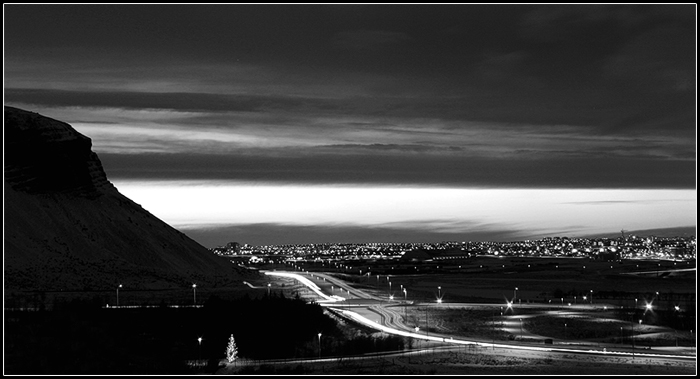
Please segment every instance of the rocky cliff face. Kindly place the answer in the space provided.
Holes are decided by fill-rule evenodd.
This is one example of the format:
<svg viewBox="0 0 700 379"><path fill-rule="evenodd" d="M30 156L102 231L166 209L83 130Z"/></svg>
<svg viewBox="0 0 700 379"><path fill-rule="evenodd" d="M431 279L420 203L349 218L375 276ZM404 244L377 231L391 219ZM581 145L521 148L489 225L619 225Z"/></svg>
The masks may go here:
<svg viewBox="0 0 700 379"><path fill-rule="evenodd" d="M29 193L70 193L87 197L96 197L105 191L115 190L107 178L97 155L91 151L91 140L73 129L69 124L39 115L39 114L5 106L5 179L13 189Z"/></svg>
<svg viewBox="0 0 700 379"><path fill-rule="evenodd" d="M225 259L214 255L205 248L157 218L120 193L109 181L96 154L91 151L91 140L77 132L68 124L16 108L5 107L5 178L4 273L5 289L34 290L87 290L113 288L116 283L128 283L129 288L156 289L188 286L195 282L212 286L217 286L240 281L242 272Z"/></svg>

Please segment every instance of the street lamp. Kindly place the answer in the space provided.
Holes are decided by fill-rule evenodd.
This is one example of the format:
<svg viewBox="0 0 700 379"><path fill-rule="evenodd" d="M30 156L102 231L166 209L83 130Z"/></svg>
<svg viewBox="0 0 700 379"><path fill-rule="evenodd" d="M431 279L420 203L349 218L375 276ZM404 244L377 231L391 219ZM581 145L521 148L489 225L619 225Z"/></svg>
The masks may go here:
<svg viewBox="0 0 700 379"><path fill-rule="evenodd" d="M319 343L318 341L319 352L318 355L319 353L319 358L320 360L321 352L321 339L322 333L318 333L318 339Z"/></svg>
<svg viewBox="0 0 700 379"><path fill-rule="evenodd" d="M406 321L408 321L407 316L407 309L406 305L407 301L407 293L406 288L403 288L403 290L405 298L404 304L405 316Z"/></svg>
<svg viewBox="0 0 700 379"><path fill-rule="evenodd" d="M119 289L122 288L122 284L119 284L116 290L117 301L116 302L117 308L119 305Z"/></svg>
<svg viewBox="0 0 700 379"><path fill-rule="evenodd" d="M195 306L196 304L196 284L192 284L193 292L193 296Z"/></svg>
<svg viewBox="0 0 700 379"><path fill-rule="evenodd" d="M515 287L514 291L514 295L513 302L516 300L517 296L518 287Z"/></svg>
<svg viewBox="0 0 700 379"><path fill-rule="evenodd" d="M270 296L271 284L272 283L268 283L267 285L268 291L268 297Z"/></svg>
<svg viewBox="0 0 700 379"><path fill-rule="evenodd" d="M202 337L200 337L196 340L198 340L199 349L198 347L199 353L199 360L201 360L201 349Z"/></svg>
<svg viewBox="0 0 700 379"><path fill-rule="evenodd" d="M566 323L564 324L565 330L564 337L566 338L564 338L566 341L567 331L567 325Z"/></svg>
<svg viewBox="0 0 700 379"><path fill-rule="evenodd" d="M391 289L392 285L390 281L388 282L389 284L390 292L391 294Z"/></svg>
<svg viewBox="0 0 700 379"><path fill-rule="evenodd" d="M522 343L523 335L522 320L522 318L520 318L520 323L521 337L521 341Z"/></svg>
<svg viewBox="0 0 700 379"><path fill-rule="evenodd" d="M623 327L620 327L621 333L621 343L622 345L624 341L623 328Z"/></svg>

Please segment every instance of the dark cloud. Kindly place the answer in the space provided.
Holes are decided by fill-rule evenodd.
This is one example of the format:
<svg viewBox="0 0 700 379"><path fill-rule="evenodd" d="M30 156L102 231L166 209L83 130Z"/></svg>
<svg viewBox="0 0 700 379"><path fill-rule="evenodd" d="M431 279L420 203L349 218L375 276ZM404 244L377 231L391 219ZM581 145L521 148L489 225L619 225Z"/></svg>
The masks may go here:
<svg viewBox="0 0 700 379"><path fill-rule="evenodd" d="M279 109L289 109L302 108L305 104L303 99L281 96L236 95L180 92L176 93L161 93L122 91L117 92L48 90L36 89L6 88L5 93L6 101L62 107L74 106L91 107L112 107L128 109L159 109L183 111L214 112L249 112Z"/></svg>
<svg viewBox="0 0 700 379"><path fill-rule="evenodd" d="M561 188L695 188L695 177L686 174L695 170L695 161L641 159L572 158L524 160L450 157L433 157L429 159L420 155L317 155L272 157L256 155L154 154L122 155L116 154L99 154L109 178L120 179L171 179L242 180L309 183L406 184L465 187Z"/></svg>
<svg viewBox="0 0 700 379"><path fill-rule="evenodd" d="M423 228L419 226L407 227L371 227L347 225L318 225L308 226L277 224L265 224L235 225L224 226L188 228L182 229L187 235L206 247L210 248L224 245L229 242L236 242L253 245L331 243L413 242L417 243L451 241L514 241L529 238L519 231L495 228L484 228L468 230L461 232L442 232Z"/></svg>
<svg viewBox="0 0 700 379"><path fill-rule="evenodd" d="M147 141L164 149L166 141L187 155L169 155L173 168L158 156L109 156L107 160L122 176L164 175L206 177L214 175L293 179L297 175L304 180L362 181L439 183L489 185L591 187L693 187L695 180L696 99L695 92L695 5L423 5L271 5L5 5L6 102L89 111L93 123L99 109L155 109L194 113L172 128L206 128L207 122L224 132L261 131L253 140L264 141L280 135L290 140L307 142L308 152L288 151L261 146L255 155L230 148L232 155L189 155L194 151L208 151L216 143L197 145L175 139ZM126 138L105 143L126 150L138 140ZM137 118L117 120L113 114L108 122L141 125ZM79 115L69 122L88 119Z"/></svg>
<svg viewBox="0 0 700 379"><path fill-rule="evenodd" d="M397 45L410 40L409 35L405 33L379 30L358 30L356 31L349 31L337 33L334 41L334 45L341 49L345 49L356 50L361 53L366 50L382 50L389 49Z"/></svg>

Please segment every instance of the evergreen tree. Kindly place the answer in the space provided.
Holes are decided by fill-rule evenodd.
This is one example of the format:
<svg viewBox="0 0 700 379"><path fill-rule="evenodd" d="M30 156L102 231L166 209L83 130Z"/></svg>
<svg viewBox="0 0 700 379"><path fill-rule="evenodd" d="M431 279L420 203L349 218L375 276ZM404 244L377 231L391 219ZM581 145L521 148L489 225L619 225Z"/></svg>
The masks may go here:
<svg viewBox="0 0 700 379"><path fill-rule="evenodd" d="M237 359L238 357L238 351L236 343L233 334L231 334L226 352L226 356L229 363L231 363Z"/></svg>

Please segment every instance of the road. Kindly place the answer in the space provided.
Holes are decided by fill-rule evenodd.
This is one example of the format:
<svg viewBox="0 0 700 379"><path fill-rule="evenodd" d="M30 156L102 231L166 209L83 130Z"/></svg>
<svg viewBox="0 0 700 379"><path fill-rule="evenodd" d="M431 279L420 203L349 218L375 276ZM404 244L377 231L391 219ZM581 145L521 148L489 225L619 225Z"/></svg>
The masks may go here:
<svg viewBox="0 0 700 379"><path fill-rule="evenodd" d="M391 334L404 336L426 341L432 341L441 345L456 347L468 345L494 349L508 349L514 354L520 356L537 351L542 352L629 357L684 361L697 359L695 355L683 355L659 349L651 350L634 349L630 346L622 346L618 344L563 342L559 341L555 344L548 345L523 342L499 342L475 338L468 338L441 333L427 333L410 325L405 325L401 313L406 311L406 307L418 305L422 307L493 307L498 310L504 305L498 304L453 303L416 303L399 298L391 301L353 287L344 281L322 273L308 273L303 274L279 271L264 271L266 275L290 278L294 279L305 285L318 296L317 303L376 330ZM534 335L521 328L520 319L528 316L509 316L504 324L504 328L509 330L514 335L542 340L547 337ZM561 305L529 305L523 304L518 307L531 306L540 308L548 306L554 309L562 309ZM331 295L324 293L319 284L325 287L331 285ZM604 307L599 303L596 307Z"/></svg>

